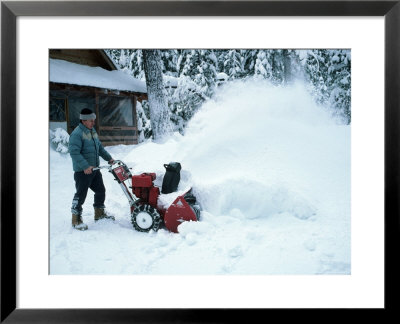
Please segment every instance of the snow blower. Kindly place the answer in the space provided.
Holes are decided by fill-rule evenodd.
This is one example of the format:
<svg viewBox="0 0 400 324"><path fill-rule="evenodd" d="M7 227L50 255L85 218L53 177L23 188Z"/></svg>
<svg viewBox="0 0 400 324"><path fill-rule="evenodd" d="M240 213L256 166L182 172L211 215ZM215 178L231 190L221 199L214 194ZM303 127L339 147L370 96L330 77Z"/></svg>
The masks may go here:
<svg viewBox="0 0 400 324"><path fill-rule="evenodd" d="M107 169L118 183L130 203L131 223L136 230L142 232L156 231L164 225L169 231L177 233L179 225L185 221L198 221L200 217L200 207L197 203L191 188L181 195L177 196L173 202L166 208L162 206L157 202L160 195L160 188L154 185L154 181L156 178L156 173L143 173L139 175L133 175L127 165L120 160L116 160L112 165L102 166L93 169L96 170ZM180 180L180 175L181 165L177 162L172 162L164 165L166 172L164 176L161 190L162 194L168 194L176 191Z"/></svg>

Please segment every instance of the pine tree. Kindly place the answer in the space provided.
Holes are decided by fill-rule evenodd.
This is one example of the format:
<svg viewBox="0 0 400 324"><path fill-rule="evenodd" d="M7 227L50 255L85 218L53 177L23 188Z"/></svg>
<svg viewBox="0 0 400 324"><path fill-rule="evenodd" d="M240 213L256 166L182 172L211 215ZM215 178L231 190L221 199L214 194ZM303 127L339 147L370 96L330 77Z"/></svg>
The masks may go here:
<svg viewBox="0 0 400 324"><path fill-rule="evenodd" d="M280 85L285 83L285 65L284 50L259 50L257 54L254 69L254 75L264 78L268 80L272 83L276 85ZM289 70L290 65L286 62Z"/></svg>
<svg viewBox="0 0 400 324"><path fill-rule="evenodd" d="M161 50L160 49L163 66L163 73L170 76L177 77L179 76L179 63L178 63L181 50L171 49L169 50Z"/></svg>
<svg viewBox="0 0 400 324"><path fill-rule="evenodd" d="M232 49L234 50L221 51L219 58L219 70L227 74L231 80L243 77L245 73L243 63L243 58L239 50Z"/></svg>
<svg viewBox="0 0 400 324"><path fill-rule="evenodd" d="M330 59L328 69L328 88L330 93L329 98L329 105L334 109L334 114L340 117L348 124L351 122L351 56L349 50L329 50L328 53Z"/></svg>
<svg viewBox="0 0 400 324"><path fill-rule="evenodd" d="M214 92L215 88L217 72L218 60L213 50L188 50L183 53L184 56L183 61L182 70L180 74L182 76L187 76L198 86L196 90L198 94L206 99L210 98Z"/></svg>
<svg viewBox="0 0 400 324"><path fill-rule="evenodd" d="M138 141L139 143L143 142L146 138L151 138L152 136L151 123L149 119L149 110L148 103L147 101L143 101L143 103L142 103L138 101L136 106L138 131Z"/></svg>
<svg viewBox="0 0 400 324"><path fill-rule="evenodd" d="M131 50L129 63L130 61L129 67L132 76L140 80L145 80L145 75L143 61L143 55L142 50L134 49L135 50Z"/></svg>
<svg viewBox="0 0 400 324"><path fill-rule="evenodd" d="M347 124L351 124L351 54L349 50L339 49L341 50L331 50L320 49L316 50L308 50L305 56L304 68L306 77L309 82L312 94L318 103L329 106L333 115L337 117Z"/></svg>
<svg viewBox="0 0 400 324"><path fill-rule="evenodd" d="M242 70L240 78L253 77L254 75L254 70L259 50L254 49L252 50L242 49L238 52L240 52L241 58L241 66Z"/></svg>

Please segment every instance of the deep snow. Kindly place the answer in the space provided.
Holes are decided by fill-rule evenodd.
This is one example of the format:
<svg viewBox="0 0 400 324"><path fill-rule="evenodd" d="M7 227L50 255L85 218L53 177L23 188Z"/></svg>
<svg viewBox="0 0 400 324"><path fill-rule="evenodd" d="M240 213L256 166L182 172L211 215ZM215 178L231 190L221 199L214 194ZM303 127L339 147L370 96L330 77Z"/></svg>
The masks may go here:
<svg viewBox="0 0 400 324"><path fill-rule="evenodd" d="M336 123L325 109L317 106L301 85L278 89L261 80L224 84L218 91L214 99L207 102L189 123L184 136L177 133L161 142L147 141L138 145L106 147L114 159L122 160L133 168L133 173L156 172L158 176L155 183L160 186L165 169L162 164L178 160L182 165L180 191L191 186L203 209L200 222L183 223L179 228L179 234L174 234L162 229L155 233L137 233L130 224L129 205L122 191L107 170L102 172L107 191L106 202L107 210L116 216L116 221L93 222L93 195L90 190L84 207L83 218L90 228L87 232L72 230L70 210L74 189L72 163L69 156L50 149L50 274L57 274L269 274L351 274L350 212L350 127Z"/></svg>

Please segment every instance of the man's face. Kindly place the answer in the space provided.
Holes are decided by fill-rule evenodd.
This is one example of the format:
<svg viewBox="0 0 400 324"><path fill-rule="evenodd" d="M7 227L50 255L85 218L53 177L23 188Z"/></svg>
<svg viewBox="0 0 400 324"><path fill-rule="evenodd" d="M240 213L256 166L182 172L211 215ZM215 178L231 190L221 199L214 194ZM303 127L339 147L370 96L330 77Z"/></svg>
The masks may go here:
<svg viewBox="0 0 400 324"><path fill-rule="evenodd" d="M83 125L89 129L92 129L94 127L95 121L94 119L89 119L91 120L82 120Z"/></svg>

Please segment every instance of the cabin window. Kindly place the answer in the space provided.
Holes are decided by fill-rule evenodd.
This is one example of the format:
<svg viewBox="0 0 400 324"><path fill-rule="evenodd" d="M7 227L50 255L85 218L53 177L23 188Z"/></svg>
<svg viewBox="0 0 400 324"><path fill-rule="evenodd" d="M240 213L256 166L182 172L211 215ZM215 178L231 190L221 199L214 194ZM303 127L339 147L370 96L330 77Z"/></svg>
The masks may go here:
<svg viewBox="0 0 400 324"><path fill-rule="evenodd" d="M64 98L54 97L50 97L50 107L49 120L55 122L62 122L66 121L66 99Z"/></svg>
<svg viewBox="0 0 400 324"><path fill-rule="evenodd" d="M83 108L88 108L95 112L96 108L96 102L94 93L74 91L70 91L68 94L68 104L69 126L70 130L74 129L75 127L79 125L80 119L80 113Z"/></svg>
<svg viewBox="0 0 400 324"><path fill-rule="evenodd" d="M105 96L99 96L99 124L102 126L134 126L135 122L133 112L133 103L131 97Z"/></svg>
<svg viewBox="0 0 400 324"><path fill-rule="evenodd" d="M67 108L67 97L64 91L55 90L51 90L50 92L49 101L49 121L52 122L65 122L66 120Z"/></svg>

